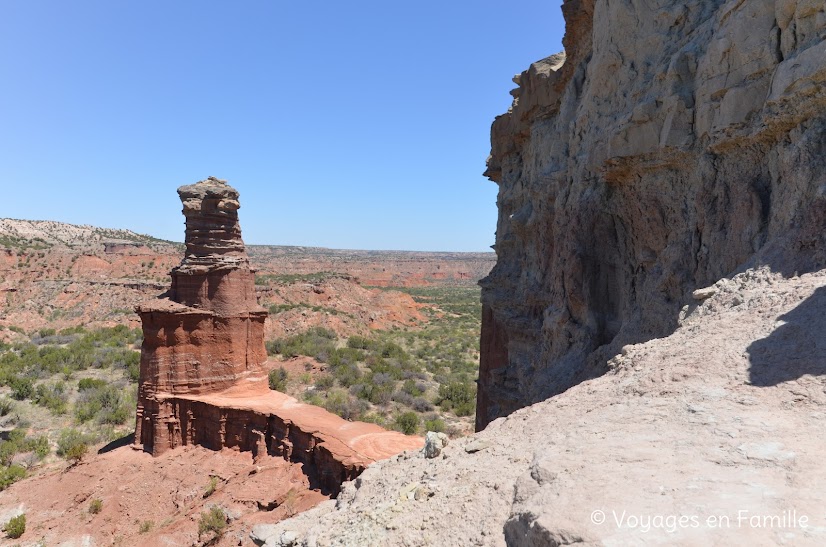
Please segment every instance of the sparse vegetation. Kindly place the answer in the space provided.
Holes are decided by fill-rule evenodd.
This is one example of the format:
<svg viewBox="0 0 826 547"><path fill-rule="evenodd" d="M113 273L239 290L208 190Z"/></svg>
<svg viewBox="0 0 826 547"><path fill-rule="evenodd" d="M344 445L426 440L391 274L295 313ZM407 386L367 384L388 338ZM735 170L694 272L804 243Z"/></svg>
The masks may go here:
<svg viewBox="0 0 826 547"><path fill-rule="evenodd" d="M215 491L217 487L218 483L218 479L216 476L212 476L207 487L204 492L202 497L207 498L212 495Z"/></svg>
<svg viewBox="0 0 826 547"><path fill-rule="evenodd" d="M302 396L306 402L321 406L347 419L387 423L401 431L419 431L424 422L427 430L448 431L445 418L451 416L463 418L472 416L475 410L476 380L478 373L478 334L481 323L481 308L478 288L453 288L397 289L409 293L418 301L429 305L424 309L429 315L429 322L419 329L399 329L375 332L368 336L355 335L341 341L333 331L317 326L301 334L270 341L266 345L270 354L290 358L301 355L308 356L328 365L328 372L311 379L309 375L302 375L295 380L306 387ZM409 415L402 417L410 412L418 419L415 424ZM433 416L434 408L441 413Z"/></svg>
<svg viewBox="0 0 826 547"><path fill-rule="evenodd" d="M66 429L61 432L58 441L57 455L63 457L73 463L77 463L81 461L88 451L89 444L93 443L95 439L89 435L85 434L78 430L74 429Z"/></svg>
<svg viewBox="0 0 826 547"><path fill-rule="evenodd" d="M397 430L409 435L415 434L418 430L420 421L418 415L414 412L404 412L396 417L394 424Z"/></svg>
<svg viewBox="0 0 826 547"><path fill-rule="evenodd" d="M286 389L288 378L288 373L283 367L279 367L270 371L268 374L268 383L271 390L284 392Z"/></svg>
<svg viewBox="0 0 826 547"><path fill-rule="evenodd" d="M103 501L97 498L90 501L88 512L91 514L98 514L102 511L103 505Z"/></svg>
<svg viewBox="0 0 826 547"><path fill-rule="evenodd" d="M26 518L25 514L21 514L12 518L4 525L3 529L8 537L14 539L20 538L25 533L26 525Z"/></svg>
<svg viewBox="0 0 826 547"><path fill-rule="evenodd" d="M209 510L202 512L199 520L198 531L199 537L206 533L213 533L216 535L221 535L226 527L227 525L227 518L223 509L218 506L212 506Z"/></svg>
<svg viewBox="0 0 826 547"><path fill-rule="evenodd" d="M316 272L305 274L264 274L255 276L255 285L281 284L284 285L300 282L315 284L320 283L332 278L351 278L346 274L335 272L323 271L325 272Z"/></svg>
<svg viewBox="0 0 826 547"><path fill-rule="evenodd" d="M139 533L141 534L145 534L149 532L154 526L154 521L150 520L145 520L139 523Z"/></svg>
<svg viewBox="0 0 826 547"><path fill-rule="evenodd" d="M0 471L0 491L4 490L14 483L26 477L26 470L22 466L16 465L12 465L1 470Z"/></svg>

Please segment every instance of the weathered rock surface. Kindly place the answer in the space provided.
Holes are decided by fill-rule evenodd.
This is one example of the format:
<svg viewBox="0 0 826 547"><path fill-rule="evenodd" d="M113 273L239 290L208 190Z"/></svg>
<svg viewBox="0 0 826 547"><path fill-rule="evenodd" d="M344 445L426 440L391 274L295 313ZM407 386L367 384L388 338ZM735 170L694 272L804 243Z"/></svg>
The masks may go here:
<svg viewBox="0 0 826 547"><path fill-rule="evenodd" d="M407 452L372 465L354 481L345 484L339 498L271 527L259 542L277 546L284 531L295 533L301 546L560 545L579 543L587 545L822 545L826 539L826 470L822 464L826 441L821 433L826 411L826 353L822 334L826 328L826 270L788 279L764 268L719 281L716 295L683 312L680 326L671 336L627 347L609 362L609 373L582 383L557 396L493 421L483 432L451 442L437 459ZM419 489L432 495L415 496Z"/></svg>
<svg viewBox="0 0 826 547"><path fill-rule="evenodd" d="M238 222L238 192L223 181L212 178L178 189L186 218L186 254L180 266L172 270L172 287L167 296L138 307L145 335L142 347L135 443L156 456L179 446L199 445L216 450L227 448L252 452L256 460L272 455L301 465L313 487L335 495L343 481L353 479L371 462L422 445L422 439L386 431L373 424L348 422L320 408L299 403L293 398L268 389L265 372L264 324L268 313L256 301L254 274L245 251Z"/></svg>
<svg viewBox="0 0 826 547"><path fill-rule="evenodd" d="M142 322L144 337L142 348L136 431L136 442L155 454L182 444L202 444L202 435L209 435L210 429L194 429L192 416L176 414L168 399L176 395L214 393L248 381L262 381L267 356L263 336L267 311L258 305L255 294L254 275L245 252L238 221L238 192L223 181L211 177L196 184L181 187L178 191L186 218L186 253L181 265L172 270L172 287L167 297L141 305L138 310Z"/></svg>
<svg viewBox="0 0 826 547"><path fill-rule="evenodd" d="M516 77L513 107L493 123L487 175L499 184L496 267L482 283L484 309L477 428L526 405L560 393L579 382L606 372L607 360L623 346L669 334L676 327L678 310L694 291L749 264L764 263L790 274L823 266L826 200L826 15L823 2L807 0L710 0L699 2L609 2L605 0L567 0L562 7L566 19L565 54L544 58Z"/></svg>

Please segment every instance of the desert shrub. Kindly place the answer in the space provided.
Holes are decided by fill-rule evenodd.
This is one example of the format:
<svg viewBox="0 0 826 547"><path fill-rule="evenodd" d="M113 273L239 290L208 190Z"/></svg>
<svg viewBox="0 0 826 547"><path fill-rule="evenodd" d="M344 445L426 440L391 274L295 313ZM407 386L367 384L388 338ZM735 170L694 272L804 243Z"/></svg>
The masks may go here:
<svg viewBox="0 0 826 547"><path fill-rule="evenodd" d="M94 378L83 378L78 381L78 388L80 391L94 389L98 389L106 387L108 385L106 381L100 379Z"/></svg>
<svg viewBox="0 0 826 547"><path fill-rule="evenodd" d="M325 402L318 393L313 390L304 392L303 397L305 402L312 405L317 406L323 407Z"/></svg>
<svg viewBox="0 0 826 547"><path fill-rule="evenodd" d="M335 380L333 376L327 375L320 375L316 380L315 384L315 388L319 390L327 390L333 387Z"/></svg>
<svg viewBox="0 0 826 547"><path fill-rule="evenodd" d="M392 394L391 399L396 402L397 402L406 406L412 406L414 399L411 395L403 391L397 391Z"/></svg>
<svg viewBox="0 0 826 547"><path fill-rule="evenodd" d="M58 439L57 446L57 455L75 463L80 462L88 450L89 444L93 443L94 439L90 436L84 434L80 431L71 428L62 430Z"/></svg>
<svg viewBox="0 0 826 547"><path fill-rule="evenodd" d="M407 379L403 382L402 389L405 393L415 397L420 395L425 392L426 387L422 384L418 383L412 379Z"/></svg>
<svg viewBox="0 0 826 547"><path fill-rule="evenodd" d="M282 367L271 370L268 375L269 389L282 392L286 390L288 378L288 372Z"/></svg>
<svg viewBox="0 0 826 547"><path fill-rule="evenodd" d="M31 398L35 404L45 407L55 414L60 415L66 413L68 404L68 397L65 391L65 385L62 381L51 385L41 384L37 386Z"/></svg>
<svg viewBox="0 0 826 547"><path fill-rule="evenodd" d="M215 491L217 487L218 481L217 477L212 476L208 485L203 494L202 498L207 498L212 495Z"/></svg>
<svg viewBox="0 0 826 547"><path fill-rule="evenodd" d="M334 332L322 327L313 327L304 333L289 337L274 340L266 343L268 354L279 354L288 357L295 357L301 355L313 357L322 362L326 362L330 355L335 352L335 340L338 338Z"/></svg>
<svg viewBox="0 0 826 547"><path fill-rule="evenodd" d="M384 386L374 386L370 391L368 399L371 403L378 405L386 405L390 402L392 394L392 387Z"/></svg>
<svg viewBox="0 0 826 547"><path fill-rule="evenodd" d="M361 379L362 374L359 368L356 364L345 364L334 369L333 375L340 384L345 387L349 387L357 383Z"/></svg>
<svg viewBox="0 0 826 547"><path fill-rule="evenodd" d="M88 512L91 514L97 514L102 511L103 503L102 499L92 499L89 505Z"/></svg>
<svg viewBox="0 0 826 547"><path fill-rule="evenodd" d="M95 387L82 390L79 394L75 407L75 417L79 424L95 418L98 423L117 425L124 423L131 414L132 409L126 401L118 388L104 383L103 387Z"/></svg>
<svg viewBox="0 0 826 547"><path fill-rule="evenodd" d="M11 396L15 399L20 400L31 398L34 393L34 383L31 378L18 376L13 376L10 381L10 386L12 390Z"/></svg>
<svg viewBox="0 0 826 547"><path fill-rule="evenodd" d="M43 459L50 453L50 444L47 435L41 435L41 436L25 439L21 445L22 447L22 451L31 451L36 455L38 459Z"/></svg>
<svg viewBox="0 0 826 547"><path fill-rule="evenodd" d="M150 520L144 520L146 521L142 521L139 525L139 533L144 534L149 532L154 526L154 521Z"/></svg>
<svg viewBox="0 0 826 547"><path fill-rule="evenodd" d="M386 428L387 423L385 417L379 414L371 413L369 414L365 414L360 417L360 421L376 424Z"/></svg>
<svg viewBox="0 0 826 547"><path fill-rule="evenodd" d="M324 403L324 408L330 412L334 413L347 420L358 420L363 413L367 410L367 405L362 401L351 399L347 392L343 390L337 389L330 393Z"/></svg>
<svg viewBox="0 0 826 547"><path fill-rule="evenodd" d="M371 383L366 383L362 384L356 384L350 387L350 393L362 399L365 399L374 404L381 405L385 405L390 402L392 396L393 390L392 384L382 385L375 385Z"/></svg>
<svg viewBox="0 0 826 547"><path fill-rule="evenodd" d="M452 410L459 416L466 416L472 414L475 409L476 390L474 385L469 382L461 381L455 381L440 385L438 393L438 403L443 410Z"/></svg>
<svg viewBox="0 0 826 547"><path fill-rule="evenodd" d="M383 358L390 358L395 359L402 362L409 360L409 356L402 347L395 343L391 342L387 342L380 348L380 353Z"/></svg>
<svg viewBox="0 0 826 547"><path fill-rule="evenodd" d="M425 421L425 430L435 432L445 432L445 422L440 418L434 418Z"/></svg>
<svg viewBox="0 0 826 547"><path fill-rule="evenodd" d="M5 416L11 413L14 409L14 402L4 397L0 399L0 416Z"/></svg>
<svg viewBox="0 0 826 547"><path fill-rule="evenodd" d="M25 533L26 525L26 520L25 513L12 518L4 525L3 529L9 538L16 539L21 537Z"/></svg>
<svg viewBox="0 0 826 547"><path fill-rule="evenodd" d="M373 343L368 339L361 336L355 335L348 338L347 345L348 348L359 349L363 349L365 350L373 348Z"/></svg>
<svg viewBox="0 0 826 547"><path fill-rule="evenodd" d="M126 370L128 378L133 382L138 382L140 377L140 358L138 353L137 358L127 363Z"/></svg>
<svg viewBox="0 0 826 547"><path fill-rule="evenodd" d="M428 412L433 410L433 405L426 399L422 397L416 397L410 406L417 412Z"/></svg>
<svg viewBox="0 0 826 547"><path fill-rule="evenodd" d="M415 434L419 427L420 422L419 417L415 412L406 412L396 416L394 423L394 427L398 430L406 434Z"/></svg>
<svg viewBox="0 0 826 547"><path fill-rule="evenodd" d="M202 534L210 532L218 535L222 534L227 524L227 518L223 509L217 506L212 506L209 510L201 513L198 528L199 538Z"/></svg>
<svg viewBox="0 0 826 547"><path fill-rule="evenodd" d="M19 453L26 452L33 452L38 459L42 459L49 453L50 447L48 439L45 435L30 438L26 438L24 429L18 428L9 432L7 440L0 442L0 463L5 466L9 466L14 456Z"/></svg>
<svg viewBox="0 0 826 547"><path fill-rule="evenodd" d="M26 477L26 470L22 466L16 465L11 465L11 466L0 469L0 491L4 490L14 483Z"/></svg>

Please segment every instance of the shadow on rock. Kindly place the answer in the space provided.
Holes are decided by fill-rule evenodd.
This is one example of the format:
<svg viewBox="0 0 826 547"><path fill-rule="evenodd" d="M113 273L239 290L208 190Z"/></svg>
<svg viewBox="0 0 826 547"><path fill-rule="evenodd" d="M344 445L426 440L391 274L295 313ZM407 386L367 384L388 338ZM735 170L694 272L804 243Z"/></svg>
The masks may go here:
<svg viewBox="0 0 826 547"><path fill-rule="evenodd" d="M774 386L783 382L797 379L805 375L826 375L826 337L823 332L826 328L826 287L821 287L795 308L778 319L784 323L776 329L767 337L753 342L747 349L751 365L749 370L750 384L758 386Z"/></svg>
<svg viewBox="0 0 826 547"><path fill-rule="evenodd" d="M103 454L122 447L127 446L134 443L134 433L130 434L110 442L99 449L97 453L99 454Z"/></svg>

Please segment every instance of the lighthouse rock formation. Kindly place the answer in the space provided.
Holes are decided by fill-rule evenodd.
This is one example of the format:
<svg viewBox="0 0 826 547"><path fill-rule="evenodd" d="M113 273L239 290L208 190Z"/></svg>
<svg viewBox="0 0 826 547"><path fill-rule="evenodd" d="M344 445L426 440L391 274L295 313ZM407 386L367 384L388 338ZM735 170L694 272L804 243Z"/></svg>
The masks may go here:
<svg viewBox="0 0 826 547"><path fill-rule="evenodd" d="M255 458L273 456L304 465L303 469L325 493L336 493L343 481L357 477L371 462L423 444L422 439L387 431L373 424L347 421L320 408L305 404L268 388L263 328L268 312L256 302L254 276L244 246L238 221L239 193L223 181L212 177L178 189L186 219L186 254L180 265L172 270L172 287L164 296L138 307L144 334L141 358L135 444L154 455L185 445L198 445L217 450L228 448L252 452Z"/></svg>

